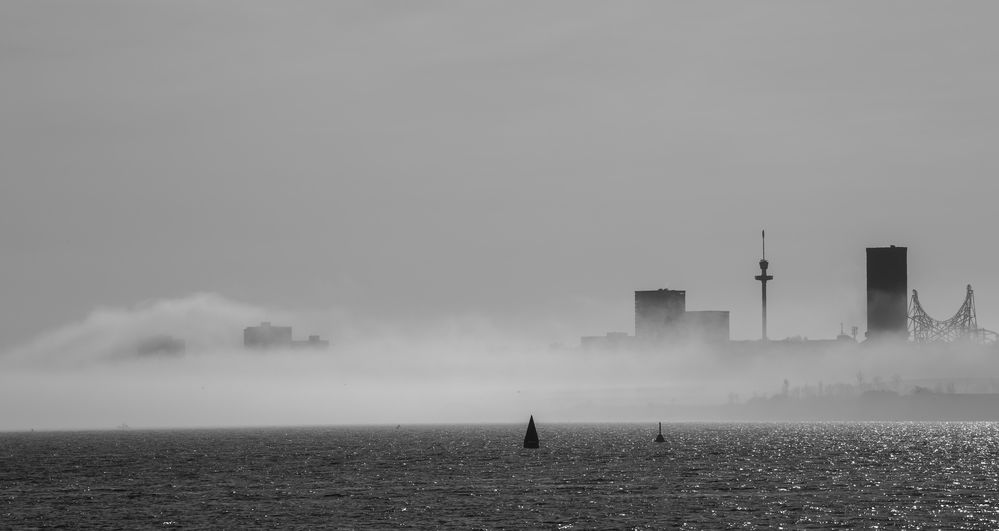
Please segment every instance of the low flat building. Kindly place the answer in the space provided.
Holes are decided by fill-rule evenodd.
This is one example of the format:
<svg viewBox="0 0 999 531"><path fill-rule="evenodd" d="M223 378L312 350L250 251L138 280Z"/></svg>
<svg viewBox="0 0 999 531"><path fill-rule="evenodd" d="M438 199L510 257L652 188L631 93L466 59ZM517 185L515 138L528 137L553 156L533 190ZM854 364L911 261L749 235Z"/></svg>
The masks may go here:
<svg viewBox="0 0 999 531"><path fill-rule="evenodd" d="M302 348L325 349L329 347L329 341L321 339L319 335L310 335L307 340L294 340L292 334L292 326L274 326L269 322L263 322L258 326L252 326L244 329L244 347L252 349L281 349Z"/></svg>
<svg viewBox="0 0 999 531"><path fill-rule="evenodd" d="M331 343L327 340L321 339L319 335L310 335L308 340L296 340L291 343L294 348L311 349L327 349Z"/></svg>
<svg viewBox="0 0 999 531"><path fill-rule="evenodd" d="M288 347L292 346L292 327L288 326L274 326L269 322L263 322L258 326L252 326L244 329L244 345L246 348L265 349Z"/></svg>
<svg viewBox="0 0 999 531"><path fill-rule="evenodd" d="M681 339L688 341L704 342L711 343L726 342L730 340L730 311L688 311L681 315L678 321L678 327L681 332Z"/></svg>
<svg viewBox="0 0 999 531"><path fill-rule="evenodd" d="M609 332L604 336L587 336L581 337L581 347L585 350L623 350L633 347L635 337L631 336L624 332Z"/></svg>
<svg viewBox="0 0 999 531"><path fill-rule="evenodd" d="M686 292L682 290L658 289L657 290L635 291L635 336L630 336L622 332L611 332L603 336L585 336L580 338L581 348L585 350L614 350L660 348L664 345L689 342L714 344L728 342L730 338L730 311L686 311Z"/></svg>

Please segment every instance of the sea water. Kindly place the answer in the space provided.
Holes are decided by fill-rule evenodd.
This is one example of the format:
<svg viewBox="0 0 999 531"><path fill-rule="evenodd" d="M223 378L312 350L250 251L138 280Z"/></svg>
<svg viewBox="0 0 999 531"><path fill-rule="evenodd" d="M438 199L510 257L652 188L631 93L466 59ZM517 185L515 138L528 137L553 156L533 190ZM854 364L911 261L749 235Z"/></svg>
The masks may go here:
<svg viewBox="0 0 999 531"><path fill-rule="evenodd" d="M999 423L921 423L663 424L666 443L653 443L658 425L600 425L550 424L537 418L541 449L522 449L524 425L417 426L22 433L0 434L0 528L290 528L539 529L784 528L879 527L982 529L999 527Z"/></svg>

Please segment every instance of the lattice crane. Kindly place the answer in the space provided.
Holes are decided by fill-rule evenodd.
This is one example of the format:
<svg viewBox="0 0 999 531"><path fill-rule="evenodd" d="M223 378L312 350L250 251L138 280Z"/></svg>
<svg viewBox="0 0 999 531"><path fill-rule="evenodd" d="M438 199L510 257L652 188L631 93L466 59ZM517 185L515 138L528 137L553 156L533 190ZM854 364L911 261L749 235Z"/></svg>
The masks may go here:
<svg viewBox="0 0 999 531"><path fill-rule="evenodd" d="M911 301L908 310L909 327L913 341L917 343L956 342L968 342L978 344L995 343L999 337L995 332L978 327L973 290L970 283L967 287L967 294L963 304L954 316L944 321L935 320L927 314L920 304L917 291L913 290Z"/></svg>

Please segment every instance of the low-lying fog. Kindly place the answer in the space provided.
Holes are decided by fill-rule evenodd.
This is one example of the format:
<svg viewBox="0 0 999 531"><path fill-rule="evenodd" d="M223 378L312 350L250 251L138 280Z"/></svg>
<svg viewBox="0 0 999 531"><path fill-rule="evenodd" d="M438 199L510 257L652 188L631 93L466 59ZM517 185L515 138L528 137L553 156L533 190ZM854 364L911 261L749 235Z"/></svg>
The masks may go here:
<svg viewBox="0 0 999 531"><path fill-rule="evenodd" d="M6 352L0 362L0 430L79 429L240 426L480 422L524 422L529 414L547 421L668 421L670 407L687 404L713 405L802 390L829 389L838 384L903 392L915 382L974 377L978 383L999 377L999 358L994 350L968 349L933 350L832 344L820 349L781 348L766 353L750 343L722 350L704 346L676 347L664 352L605 352L555 347L524 339L475 319L442 321L429 325L394 328L385 324L344 326L345 316L331 313L278 311L231 302L219 296L203 294L180 299L153 302L130 309L100 309L83 320ZM294 326L295 340L315 333L333 342L329 349L247 350L242 347L242 328L262 322ZM165 336L185 341L186 350L142 352L139 345Z"/></svg>

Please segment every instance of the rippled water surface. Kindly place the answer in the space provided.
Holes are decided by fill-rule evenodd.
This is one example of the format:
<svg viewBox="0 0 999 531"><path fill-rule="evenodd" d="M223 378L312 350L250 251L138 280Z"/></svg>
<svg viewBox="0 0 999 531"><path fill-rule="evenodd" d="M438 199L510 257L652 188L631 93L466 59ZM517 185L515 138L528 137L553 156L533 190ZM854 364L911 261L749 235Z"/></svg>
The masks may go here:
<svg viewBox="0 0 999 531"><path fill-rule="evenodd" d="M653 444L654 425L548 425L538 422L541 450L522 450L523 425L87 432L0 434L0 527L99 526L123 528L175 527L436 528L484 529L503 528L589 529L596 528L877 527L999 529L999 423L723 424L664 424L667 443Z"/></svg>

